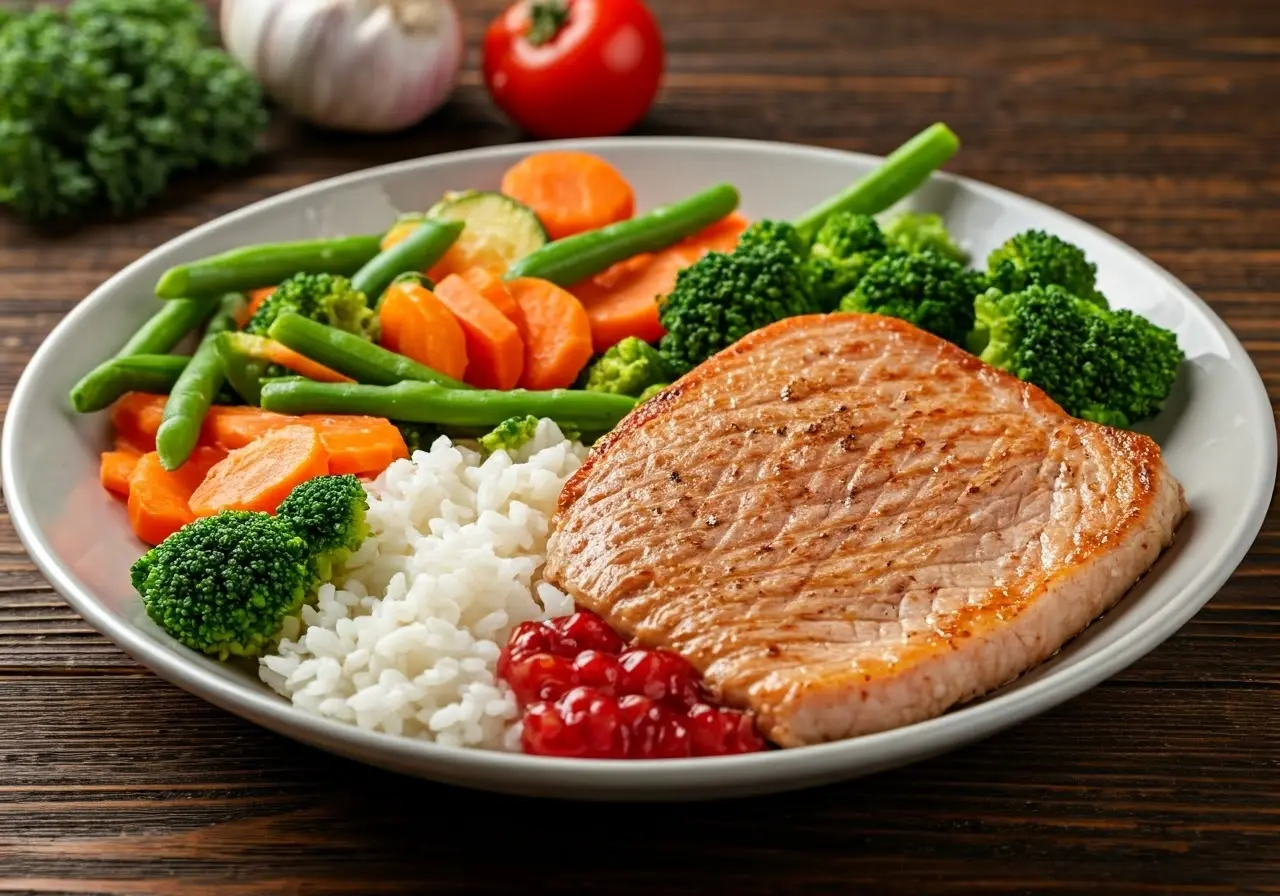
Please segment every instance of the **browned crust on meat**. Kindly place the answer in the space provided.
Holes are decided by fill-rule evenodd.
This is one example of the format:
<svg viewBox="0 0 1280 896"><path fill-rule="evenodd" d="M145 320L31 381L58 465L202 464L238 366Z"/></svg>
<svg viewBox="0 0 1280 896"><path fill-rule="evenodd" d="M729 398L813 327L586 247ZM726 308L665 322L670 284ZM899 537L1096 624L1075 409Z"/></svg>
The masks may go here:
<svg viewBox="0 0 1280 896"><path fill-rule="evenodd" d="M1026 406L1037 406L1050 413L1065 413L1049 396L1036 386L1024 382L1006 372L990 366L972 354L951 343L943 341L902 320L882 315L850 312L837 312L829 314L804 315L783 319L753 332L716 354L637 408L595 444L589 457L565 484L557 503L557 516L565 511L581 497L584 484L595 466L613 447L632 433L669 412L680 398L701 388L706 381L717 376L721 365L727 360L750 352L789 330L806 328L822 322L847 320L861 328L895 332L900 339L909 339L929 344L939 343L948 360L965 370L984 373L1004 382L1007 387L1022 390ZM1159 450L1151 443L1157 455Z"/></svg>
<svg viewBox="0 0 1280 896"><path fill-rule="evenodd" d="M915 632L890 661L868 660L813 680L794 675L766 676L746 690L716 694L726 703L756 710L759 727L777 744L792 746L857 735L919 721L994 689L1047 658L1121 598L1169 544L1187 509L1181 486L1166 470L1159 448L1148 436L1072 419L1040 389L988 365L973 355L897 319L875 315L838 313L791 318L754 332L700 366L637 409L602 440L562 490L553 524L554 529L584 494L598 465L630 436L664 418L720 377L724 367L791 331L845 324L853 341L859 333L890 333L896 342L927 347L952 369L981 378L1035 415L1064 421L1059 433L1078 447L1085 441L1100 448L1126 470L1127 495L1122 512L1103 529L1079 533L1068 555L1044 575L1007 579L1002 590L991 590L981 603L938 616L933 631ZM551 557L547 577L588 607L594 601L560 576L565 557ZM883 702L882 712L865 714L876 722L831 720L858 702ZM962 662L978 666L979 674L953 674ZM897 700L910 687L917 691L913 699ZM624 635L638 635L621 624Z"/></svg>

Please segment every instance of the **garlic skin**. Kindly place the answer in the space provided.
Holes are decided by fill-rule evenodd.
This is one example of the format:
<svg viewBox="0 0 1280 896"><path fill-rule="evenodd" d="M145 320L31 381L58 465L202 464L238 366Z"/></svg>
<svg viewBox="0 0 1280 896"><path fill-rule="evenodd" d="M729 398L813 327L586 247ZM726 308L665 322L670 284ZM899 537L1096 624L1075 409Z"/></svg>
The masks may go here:
<svg viewBox="0 0 1280 896"><path fill-rule="evenodd" d="M228 52L255 75L267 95L296 116L324 128L365 133L389 133L413 126L443 104L455 86L465 51L460 19L452 0L223 0L221 11L222 38Z"/></svg>

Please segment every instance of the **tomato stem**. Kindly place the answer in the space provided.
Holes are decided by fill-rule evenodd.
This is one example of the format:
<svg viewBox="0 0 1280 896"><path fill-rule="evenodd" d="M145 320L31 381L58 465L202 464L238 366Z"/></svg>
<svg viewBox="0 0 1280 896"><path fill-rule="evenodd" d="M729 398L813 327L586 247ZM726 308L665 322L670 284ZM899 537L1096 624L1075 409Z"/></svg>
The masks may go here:
<svg viewBox="0 0 1280 896"><path fill-rule="evenodd" d="M525 38L534 46L540 46L553 40L569 21L569 6L562 0L536 0L530 6L530 25Z"/></svg>

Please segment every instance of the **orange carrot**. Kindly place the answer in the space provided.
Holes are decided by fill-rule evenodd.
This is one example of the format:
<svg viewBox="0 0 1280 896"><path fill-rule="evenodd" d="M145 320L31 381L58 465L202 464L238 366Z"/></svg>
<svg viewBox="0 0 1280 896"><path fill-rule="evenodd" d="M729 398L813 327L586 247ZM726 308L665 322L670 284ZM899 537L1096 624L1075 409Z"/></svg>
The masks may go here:
<svg viewBox="0 0 1280 896"><path fill-rule="evenodd" d="M113 406L111 412L111 420L113 431L117 439L133 447L143 453L155 450L156 443L155 436L160 424L164 406L167 396L155 394L134 392L122 396Z"/></svg>
<svg viewBox="0 0 1280 896"><path fill-rule="evenodd" d="M373 476L382 473L392 462L409 457L408 448L399 429L387 419L354 415L306 415L295 419L317 430L329 459L329 471L334 474L352 474L360 476Z"/></svg>
<svg viewBox="0 0 1280 896"><path fill-rule="evenodd" d="M625 260L589 279L571 287L571 291L584 305L590 322L594 351L600 354L626 337L634 336L648 342L656 341L665 333L659 321L657 299L669 293L674 286L678 272L711 251L731 251L747 224L746 218L733 214L666 249Z"/></svg>
<svg viewBox="0 0 1280 896"><path fill-rule="evenodd" d="M225 510L239 510L273 512L296 485L329 473L328 457L318 434L312 426L294 425L271 431L242 448L234 450L212 468L192 494L189 502L191 511L197 517L212 515Z"/></svg>
<svg viewBox="0 0 1280 896"><path fill-rule="evenodd" d="M386 348L410 358L456 380L462 380L469 366L466 338L458 320L437 296L420 284L410 281L394 282L386 291L380 305L381 344Z"/></svg>
<svg viewBox="0 0 1280 896"><path fill-rule="evenodd" d="M268 337L243 333L231 333L225 336L238 354L258 360L276 364L307 378L322 382L339 382L354 383L355 380L309 358Z"/></svg>
<svg viewBox="0 0 1280 896"><path fill-rule="evenodd" d="M149 545L156 545L195 518L190 506L191 496L210 470L227 455L211 447L197 447L185 463L175 471L165 471L155 451L144 454L138 460L129 480L128 511L133 530L139 539Z"/></svg>
<svg viewBox="0 0 1280 896"><path fill-rule="evenodd" d="M100 481L106 490L122 498L127 498L129 493L129 480L138 462L140 455L130 450L114 450L101 453L100 465Z"/></svg>
<svg viewBox="0 0 1280 896"><path fill-rule="evenodd" d="M570 151L555 151L532 154L523 159L506 172L501 183L501 192L529 206L540 219L552 240L599 228L631 217L634 211L634 191L619 171L599 157L586 153Z"/></svg>
<svg viewBox="0 0 1280 896"><path fill-rule="evenodd" d="M513 388L519 382L525 361L525 346L516 325L473 287L469 281L457 275L450 275L437 284L435 294L456 318L465 335L468 360L466 382L479 388L506 390Z"/></svg>
<svg viewBox="0 0 1280 896"><path fill-rule="evenodd" d="M583 306L571 293L548 281L536 278L518 278L506 284L526 318L529 335L525 348L525 363L520 385L532 391L567 387L573 384L593 353L589 319Z"/></svg>
<svg viewBox="0 0 1280 896"><path fill-rule="evenodd" d="M260 308L269 296L275 291L275 287L266 287L248 291L249 301L237 317L238 324L242 329Z"/></svg>
<svg viewBox="0 0 1280 896"><path fill-rule="evenodd" d="M501 274L482 267L471 267L460 275L478 292L514 324L523 340L526 334L526 326L522 312L504 283Z"/></svg>

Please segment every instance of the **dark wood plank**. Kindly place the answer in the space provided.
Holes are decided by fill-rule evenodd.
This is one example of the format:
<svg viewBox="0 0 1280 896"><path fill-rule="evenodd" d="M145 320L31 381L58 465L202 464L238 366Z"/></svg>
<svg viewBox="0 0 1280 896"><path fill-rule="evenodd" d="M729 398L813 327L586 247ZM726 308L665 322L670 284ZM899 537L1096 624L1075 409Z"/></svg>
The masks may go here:
<svg viewBox="0 0 1280 896"><path fill-rule="evenodd" d="M1274 609L1280 570L1280 515L1275 510L1232 581L1181 633L1142 661L1073 703L983 744L913 768L821 791L721 805L588 808L503 799L409 781L326 756L256 729L157 680L91 629L54 594L23 553L5 516L0 523L0 892L186 894L485 892L802 892L947 893L1200 893L1280 892L1280 627ZM786 5L753 0L653 0L671 54L661 102L637 132L776 139L882 153L928 120L946 120L966 141L951 169L1045 201L1098 225L1150 255L1209 301L1251 351L1274 402L1280 399L1280 128L1280 5L1270 0L1083 0L1034 4L1021 0L804 0ZM67 311L116 270L193 226L281 191L367 166L521 138L488 104L476 67L475 41L502 0L462 4L472 54L456 96L437 117L401 135L377 138L326 134L277 118L258 163L235 175L183 177L154 209L125 222L99 221L55 235L37 233L0 214L0 409L32 351ZM478 851L499 844L504 864Z"/></svg>
<svg viewBox="0 0 1280 896"><path fill-rule="evenodd" d="M626 807L541 803L455 790L369 770L258 731L148 677L0 679L0 709L11 722L0 733L6 775L0 787L0 869L22 867L22 880L0 872L0 887L40 881L98 881L94 893L292 892L396 892L430 878L447 892L493 892L530 886L537 890L702 892L728 883L739 893L828 892L832 888L902 879L904 867L928 868L913 884L912 893L943 893L960 883L982 882L985 893L1017 893L1047 881L1051 892L1233 893L1220 869L1261 869L1280 846L1280 778L1270 773L1280 736L1273 691L1246 688L1224 695L1204 688L1110 688L1075 702L999 738L949 757L828 790L725 804ZM478 875L479 849L501 842L503 866ZM113 706L109 730L85 707ZM236 861L236 886L224 885L224 861Z"/></svg>

